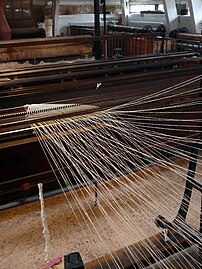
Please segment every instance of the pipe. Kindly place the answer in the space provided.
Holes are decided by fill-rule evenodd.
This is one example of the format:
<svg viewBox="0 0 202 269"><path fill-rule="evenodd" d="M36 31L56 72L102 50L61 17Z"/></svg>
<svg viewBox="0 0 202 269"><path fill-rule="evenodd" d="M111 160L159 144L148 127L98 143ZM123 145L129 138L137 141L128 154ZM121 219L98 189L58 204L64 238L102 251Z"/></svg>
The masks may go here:
<svg viewBox="0 0 202 269"><path fill-rule="evenodd" d="M17 201L11 202L6 204L0 205L0 211L2 211L17 207L17 206L21 206L30 203L35 202L39 200L39 196L38 195L34 195L36 196L33 196L21 199ZM44 198L49 198L54 196L57 195L61 194L65 192L67 192L70 190L67 188L60 189L62 188L50 191L44 193ZM86 187L86 185L82 184L76 184L72 190L75 190L81 188Z"/></svg>
<svg viewBox="0 0 202 269"><path fill-rule="evenodd" d="M95 36L100 36L100 12L99 8L100 10L100 5L99 0L94 0L94 24L95 32ZM95 41L94 44L95 57L96 59L100 59L102 58L101 49L101 41L97 40L99 41Z"/></svg>

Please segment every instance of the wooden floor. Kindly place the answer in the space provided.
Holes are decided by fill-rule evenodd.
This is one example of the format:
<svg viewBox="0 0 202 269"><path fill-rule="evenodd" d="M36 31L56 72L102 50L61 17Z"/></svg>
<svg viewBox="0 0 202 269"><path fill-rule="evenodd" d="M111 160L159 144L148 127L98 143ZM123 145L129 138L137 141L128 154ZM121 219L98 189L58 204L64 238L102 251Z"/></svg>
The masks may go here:
<svg viewBox="0 0 202 269"><path fill-rule="evenodd" d="M0 245L0 268L5 269L16 268L14 269L33 268L31 269L44 268L44 240L42 230L40 214L40 202L35 202L33 203L0 212L0 232L1 236ZM106 254L106 250L100 242L96 235L91 241L83 237L83 235L75 217L65 199L64 195L59 195L45 200L45 206L48 224L51 240L51 258L62 257L69 253L76 251L80 252L84 261L87 262L95 258L92 251L92 247L93 247L97 255L102 256ZM94 212L97 216L105 232L105 240L107 240L109 248L113 251L122 247L120 243L115 238L111 229L106 222L106 221L99 212L99 208L93 208ZM133 234L126 234L125 239L128 245L133 244L135 239ZM178 180L172 171L161 171L172 180ZM173 206L172 201L170 205L173 210L173 219L175 216L179 205ZM155 227L153 230L145 231L147 236L149 236L157 231ZM183 167L187 167L187 162L178 163ZM202 167L199 165L197 169L202 175ZM93 205L93 198L88 196L89 202ZM164 198L159 196L158 198L160 202ZM133 217L136 222L136 217L133 213ZM80 220L80 224L83 225L82 220ZM182 180L180 180L182 187L183 188ZM79 196L80 190L77 190ZM94 246L91 245L94 240ZM157 264L156 268L160 268ZM145 212L148 210L145 207Z"/></svg>

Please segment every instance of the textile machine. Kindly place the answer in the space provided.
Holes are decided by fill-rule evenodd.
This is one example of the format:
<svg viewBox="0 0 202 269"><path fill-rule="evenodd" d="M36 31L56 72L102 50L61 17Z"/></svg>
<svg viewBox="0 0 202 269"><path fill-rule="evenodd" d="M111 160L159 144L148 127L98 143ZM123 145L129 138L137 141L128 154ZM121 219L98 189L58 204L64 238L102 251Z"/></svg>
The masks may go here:
<svg viewBox="0 0 202 269"><path fill-rule="evenodd" d="M31 123L84 115L121 105L136 99L155 94L163 90L198 76L200 78L201 72L200 55L190 52L183 53L154 56L140 56L136 58L131 57L120 59L105 60L100 62L94 61L81 62L73 64L65 63L56 63L32 66L1 70L0 93L1 102L0 119L1 130L0 135L0 149L1 177L0 184L1 210L38 199L37 192L37 183L42 182L44 186L44 196L50 196L62 192L50 166L30 125ZM201 89L201 82L199 78L194 85L187 85L181 88L176 88L175 94L170 98L165 97L154 102L136 105L138 109L168 107L172 104L176 106L172 114L184 112L185 119L189 119L190 115L188 112L196 110L200 112L191 116L197 119L201 119L201 91L192 92L193 87ZM180 251L201 242L201 223L199 232L191 229L191 243L183 236L187 229L186 216L180 208L177 218L171 223L161 216L156 216L156 225L167 230L169 238L173 242L177 241L181 245ZM49 111L44 108L38 111L42 113L43 117L27 117L25 106L30 103L39 104L56 105L56 110L65 105L67 109L64 113L59 114L43 113ZM170 256L179 251L179 245L173 248L173 244L169 244L161 233L151 239L153 249L158 249L162 255ZM145 259L145 244L148 244L148 240L134 244L128 248L138 253L139 260L145 267L156 262L150 254L146 253L147 259ZM193 158L190 162L188 176L191 180L191 186L187 186L185 190L186 197L191 197L190 189L195 188L201 193L201 184L196 183L193 176L198 152L192 152ZM115 252L124 264L124 268L140 268L138 265L124 248ZM103 268L114 267L109 256L102 257L99 263L92 261L86 264L84 268L100 268L101 262ZM178 134L180 138L185 135L182 131L174 130L164 130L164 122L169 115L162 117L162 124L159 130L166 134ZM186 129L186 135L196 135L191 124ZM200 103L193 109L188 103L193 100ZM123 115L125 121L130 121L131 114ZM183 103L187 103L186 109L179 105ZM77 184L74 189L84 187ZM176 115L174 122L179 121ZM189 202L187 202L186 211L188 210ZM202 247L199 243L200 251ZM183 200L182 207L185 205ZM179 221L183 218L183 222Z"/></svg>
<svg viewBox="0 0 202 269"><path fill-rule="evenodd" d="M2 168L1 175L1 205L20 199L17 204L24 203L23 196L28 197L36 195L36 184L42 181L49 192L58 187L47 161L43 156L42 151L38 142L29 125L36 120L26 118L25 105L33 103L75 104L79 106L85 105L89 106L87 110L75 111L67 113L67 117L104 109L130 101L145 95L157 92L164 88L192 77L201 74L200 58L196 53L185 53L145 57L117 59L101 61L102 62L93 61L82 63L76 63L72 65L67 63L57 64L49 64L24 67L20 67L14 70L13 69L1 70L1 80L0 84L1 106L0 117L1 131L0 135L1 147L0 155ZM43 121L54 117L43 118ZM97 83L101 83L99 88L97 88ZM63 114L58 117L64 117ZM175 101L173 97L172 102Z"/></svg>

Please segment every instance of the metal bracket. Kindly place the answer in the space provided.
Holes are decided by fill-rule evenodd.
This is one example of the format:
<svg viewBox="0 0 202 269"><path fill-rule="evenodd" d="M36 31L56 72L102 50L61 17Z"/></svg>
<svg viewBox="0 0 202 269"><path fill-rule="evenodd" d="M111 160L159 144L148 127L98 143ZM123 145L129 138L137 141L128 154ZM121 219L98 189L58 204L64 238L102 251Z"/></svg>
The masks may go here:
<svg viewBox="0 0 202 269"><path fill-rule="evenodd" d="M194 180L197 162L198 154L198 149L197 145L193 145L190 158L189 165L186 182L184 193L180 207L176 217L172 223L168 221L163 217L162 216L158 216L155 221L155 223L158 227L169 230L168 231L168 233L173 233L174 231L178 233L183 236L184 236L184 238L189 240L190 243L199 245L199 256L201 259L202 255L202 184L199 183L195 180ZM193 227L192 227L186 223L186 219L191 199L193 189L195 189L201 193L201 203L200 222L200 226L199 231Z"/></svg>

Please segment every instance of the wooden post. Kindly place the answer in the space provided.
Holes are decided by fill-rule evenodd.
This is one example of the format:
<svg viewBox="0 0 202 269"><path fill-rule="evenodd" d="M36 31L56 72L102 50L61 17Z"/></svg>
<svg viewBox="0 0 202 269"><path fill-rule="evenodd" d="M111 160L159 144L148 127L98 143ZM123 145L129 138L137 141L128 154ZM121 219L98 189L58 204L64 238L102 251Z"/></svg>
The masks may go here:
<svg viewBox="0 0 202 269"><path fill-rule="evenodd" d="M57 36L58 34L58 22L59 14L60 4L60 0L53 0L52 3L52 10L53 26L53 36Z"/></svg>

